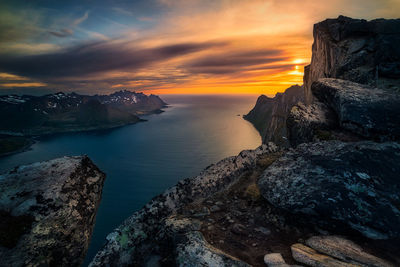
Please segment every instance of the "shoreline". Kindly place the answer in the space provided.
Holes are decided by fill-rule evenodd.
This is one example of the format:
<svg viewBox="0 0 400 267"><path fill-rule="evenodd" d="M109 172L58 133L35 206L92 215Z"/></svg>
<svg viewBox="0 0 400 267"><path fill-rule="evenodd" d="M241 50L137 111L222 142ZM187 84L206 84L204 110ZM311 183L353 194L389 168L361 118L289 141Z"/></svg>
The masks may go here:
<svg viewBox="0 0 400 267"><path fill-rule="evenodd" d="M126 126L148 121L147 119L138 118L140 119L133 122L123 123L119 123L112 125L105 126L101 125L97 127L88 127L81 129L72 128L58 131L50 131L37 134L27 134L25 135L21 133L12 132L8 132L0 133L5 136L12 137L22 137L27 139L28 143L22 147L15 150L3 153L0 153L0 158L1 158L28 151L30 150L32 145L36 143L38 138L53 136L61 134L83 133L88 132L100 131L107 130L111 130ZM141 116L157 114L161 114L166 111L160 109L152 111L141 114ZM166 106L162 108L169 108Z"/></svg>

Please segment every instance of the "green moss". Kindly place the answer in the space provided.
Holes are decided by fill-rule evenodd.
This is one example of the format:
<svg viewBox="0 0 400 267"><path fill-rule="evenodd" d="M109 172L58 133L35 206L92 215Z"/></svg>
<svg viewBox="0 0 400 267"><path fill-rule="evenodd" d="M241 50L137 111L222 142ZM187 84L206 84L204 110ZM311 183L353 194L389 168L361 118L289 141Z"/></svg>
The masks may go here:
<svg viewBox="0 0 400 267"><path fill-rule="evenodd" d="M126 233L122 233L122 235L118 238L119 244L120 242L121 247L126 247L128 243L129 239L127 234Z"/></svg>

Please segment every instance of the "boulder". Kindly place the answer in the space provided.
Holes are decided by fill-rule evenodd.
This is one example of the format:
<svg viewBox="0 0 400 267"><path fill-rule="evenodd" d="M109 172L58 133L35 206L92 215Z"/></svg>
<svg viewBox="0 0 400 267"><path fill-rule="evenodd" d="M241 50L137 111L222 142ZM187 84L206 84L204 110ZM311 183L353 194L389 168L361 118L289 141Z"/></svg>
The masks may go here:
<svg viewBox="0 0 400 267"><path fill-rule="evenodd" d="M168 227L173 233L175 252L175 258L176 266L203 266L250 267L248 264L235 258L230 256L207 243L200 231L193 229L193 221L185 219L182 220L169 218L167 222ZM175 224L181 225L176 228ZM181 233L178 235L175 233L177 232Z"/></svg>
<svg viewBox="0 0 400 267"><path fill-rule="evenodd" d="M299 243L298 243L291 246L292 255L295 260L307 266L316 267L360 267L360 265L353 264L344 262L334 258L327 255L321 254L309 247Z"/></svg>
<svg viewBox="0 0 400 267"><path fill-rule="evenodd" d="M355 264L357 265L375 267L393 267L395 266L377 257L365 252L360 246L349 240L339 236L314 236L306 240L306 244L310 247L319 252L328 255L346 262Z"/></svg>
<svg viewBox="0 0 400 267"><path fill-rule="evenodd" d="M329 131L337 127L337 119L335 113L324 104L320 102L316 101L312 104L307 106L302 103L293 106L287 120L287 125L288 139L292 147L295 147L300 144L308 142L330 140Z"/></svg>
<svg viewBox="0 0 400 267"><path fill-rule="evenodd" d="M279 253L269 253L264 256L264 263L269 267L290 267L290 265L286 264L281 254Z"/></svg>
<svg viewBox="0 0 400 267"><path fill-rule="evenodd" d="M312 57L311 64L306 67L304 73L304 87L306 104L311 104L313 101L313 96L311 90L311 84L321 78L338 78L388 89L399 88L400 84L400 19L379 19L368 21L340 16L336 19L328 19L314 25L313 35L314 37L314 42L312 46Z"/></svg>
<svg viewBox="0 0 400 267"><path fill-rule="evenodd" d="M398 94L348 81L338 79L324 78L313 83L312 88L312 92L316 98L334 111L337 115L340 127L350 131L366 138L376 139L380 141L389 140L400 140L400 94Z"/></svg>
<svg viewBox="0 0 400 267"><path fill-rule="evenodd" d="M360 233L368 238L377 239L400 238L400 197L398 193L400 189L400 181L399 177L400 169L400 144L394 142L378 143L368 141L347 143L336 141L327 141L300 145L295 149L289 151L266 169L258 182L262 196L274 206L296 214L302 214L308 217L309 223L313 223L319 226L330 227L341 226Z"/></svg>
<svg viewBox="0 0 400 267"><path fill-rule="evenodd" d="M0 229L0 252L1 266L78 266L82 263L87 250L95 221L95 217L102 193L105 176L91 161L87 156L80 157L66 157L17 167L11 171L0 176L0 212L1 216Z"/></svg>

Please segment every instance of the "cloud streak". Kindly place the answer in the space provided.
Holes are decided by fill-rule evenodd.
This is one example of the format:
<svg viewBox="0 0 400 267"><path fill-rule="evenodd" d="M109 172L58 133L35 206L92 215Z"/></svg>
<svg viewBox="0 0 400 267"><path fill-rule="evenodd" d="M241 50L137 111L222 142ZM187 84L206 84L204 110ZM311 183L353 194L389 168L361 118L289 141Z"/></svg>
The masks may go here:
<svg viewBox="0 0 400 267"><path fill-rule="evenodd" d="M226 52L214 53L196 59L183 66L193 73L218 74L236 73L253 67L287 60L288 58L284 56L284 51L275 49L262 49L264 50L248 51L230 51Z"/></svg>
<svg viewBox="0 0 400 267"><path fill-rule="evenodd" d="M165 61L169 59L186 55L226 44L222 42L190 43L171 44L152 48L131 48L131 43L109 42L98 42L89 44L81 45L53 53L29 56L3 56L0 60L0 70L4 72L34 78L38 78L46 80L50 80L54 78L71 77L76 77L94 74L109 71L127 71L132 72L152 64Z"/></svg>
<svg viewBox="0 0 400 267"><path fill-rule="evenodd" d="M65 28L60 30L60 31L49 30L48 32L53 36L62 38L67 37L73 35L74 31L75 28L88 19L89 15L89 11L86 11L83 16L76 19L72 22L69 28Z"/></svg>

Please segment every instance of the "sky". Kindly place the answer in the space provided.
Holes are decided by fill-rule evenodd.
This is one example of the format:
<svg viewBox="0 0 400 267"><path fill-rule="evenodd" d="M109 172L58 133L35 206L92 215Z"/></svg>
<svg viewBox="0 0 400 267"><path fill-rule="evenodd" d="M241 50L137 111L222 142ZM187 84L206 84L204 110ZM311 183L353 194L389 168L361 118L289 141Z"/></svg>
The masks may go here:
<svg viewBox="0 0 400 267"><path fill-rule="evenodd" d="M61 91L91 94L103 94L125 89L157 94L272 94L283 91L291 85L302 84L303 68L310 62L313 24L328 18L335 18L340 15L366 19L400 17L400 0L334 0L328 1L301 0L113 0L73 0L65 1L43 0L0 0L0 94L38 94Z"/></svg>

